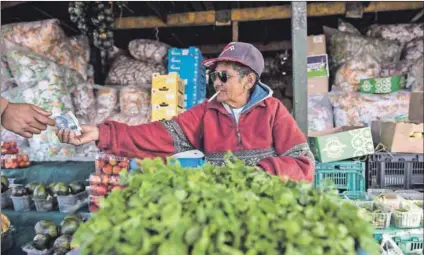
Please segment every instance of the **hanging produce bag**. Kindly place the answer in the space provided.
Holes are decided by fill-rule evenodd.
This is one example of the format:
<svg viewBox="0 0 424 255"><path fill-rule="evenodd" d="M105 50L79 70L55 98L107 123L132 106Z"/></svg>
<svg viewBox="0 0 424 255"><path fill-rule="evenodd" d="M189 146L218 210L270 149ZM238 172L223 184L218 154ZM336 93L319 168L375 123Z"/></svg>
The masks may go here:
<svg viewBox="0 0 424 255"><path fill-rule="evenodd" d="M106 80L106 84L117 85L128 85L147 84L151 84L152 78L152 74L155 73L165 74L166 70L164 65L155 65L133 59L133 58L121 55L122 56L117 57L111 67Z"/></svg>
<svg viewBox="0 0 424 255"><path fill-rule="evenodd" d="M89 82L83 83L76 85L75 89L71 92L73 104L75 108L75 116L79 119L81 119L83 124L94 124L96 117L96 99L94 93L93 85Z"/></svg>
<svg viewBox="0 0 424 255"><path fill-rule="evenodd" d="M362 58L355 58L347 62L340 67L336 72L334 84L332 90L336 91L339 90L349 92L359 91L359 85L361 80L370 78L379 77L381 69L380 65L377 60L370 55L366 55Z"/></svg>
<svg viewBox="0 0 424 255"><path fill-rule="evenodd" d="M26 88L36 86L41 81L48 79L58 80L65 86L71 87L84 82L81 76L74 70L47 59L37 54L22 50L13 50L7 52L7 60L15 81L21 88Z"/></svg>
<svg viewBox="0 0 424 255"><path fill-rule="evenodd" d="M333 118L333 113L332 106L327 95L317 95L311 96L311 94L308 98L308 132L318 131L322 131L330 129L334 127Z"/></svg>
<svg viewBox="0 0 424 255"><path fill-rule="evenodd" d="M387 121L407 121L408 119L410 92L406 91L393 92L395 93L378 95L374 94L365 94L357 92L345 93L347 92L330 92L329 97L333 107L335 122L335 127L348 126L370 126L372 121L376 120Z"/></svg>
<svg viewBox="0 0 424 255"><path fill-rule="evenodd" d="M422 57L413 62L413 63L410 67L408 72L407 81L406 87L410 89L412 91L424 91L424 74L423 76L424 68L424 57Z"/></svg>
<svg viewBox="0 0 424 255"><path fill-rule="evenodd" d="M13 50L17 47L21 47L26 50L36 53L50 60L52 60L60 64L77 71L83 79L87 79L87 66L88 64L90 51L88 39L86 36L78 36L67 38L60 26L58 20L47 20L45 21L13 24L2 26L2 33L3 33L6 50Z"/></svg>
<svg viewBox="0 0 424 255"><path fill-rule="evenodd" d="M368 55L373 57L379 63L391 63L399 60L402 48L399 42L376 38L367 37L338 31L339 30L327 27L324 27L324 32L327 39L330 63L333 68L337 67L356 57L360 58Z"/></svg>
<svg viewBox="0 0 424 255"><path fill-rule="evenodd" d="M120 93L120 112L127 115L136 115L141 114L150 115L151 111L151 102L150 89L144 89L133 85L129 85L121 88Z"/></svg>
<svg viewBox="0 0 424 255"><path fill-rule="evenodd" d="M97 107L95 108L97 109L95 123L98 124L102 123L108 118L114 115L118 112L119 107L118 102L118 89L116 88L106 86L94 85L95 90Z"/></svg>
<svg viewBox="0 0 424 255"><path fill-rule="evenodd" d="M143 61L160 64L162 64L166 61L168 50L170 46L164 43L157 41L146 39L137 39L131 41L128 46L129 51L132 56L133 57L138 60Z"/></svg>
<svg viewBox="0 0 424 255"><path fill-rule="evenodd" d="M390 40L396 40L402 43L407 43L416 38L424 36L424 23L420 23L418 24L392 24L388 25L374 24L369 27L366 34L369 36L387 39Z"/></svg>

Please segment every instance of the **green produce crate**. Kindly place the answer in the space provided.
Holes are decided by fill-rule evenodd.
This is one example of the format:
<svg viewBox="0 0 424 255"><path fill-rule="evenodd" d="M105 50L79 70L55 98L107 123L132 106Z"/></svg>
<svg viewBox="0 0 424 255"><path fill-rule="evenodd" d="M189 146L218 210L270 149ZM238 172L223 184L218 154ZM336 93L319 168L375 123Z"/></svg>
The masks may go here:
<svg viewBox="0 0 424 255"><path fill-rule="evenodd" d="M392 237L395 242L403 252L405 255L414 254L423 254L423 233L413 233L409 232L411 233Z"/></svg>
<svg viewBox="0 0 424 255"><path fill-rule="evenodd" d="M316 168L314 182L314 187L319 187L326 179L330 180L334 183L336 190L337 188L341 194L345 191L358 191L365 192L365 163L358 161L339 161L341 162L323 163L316 162Z"/></svg>

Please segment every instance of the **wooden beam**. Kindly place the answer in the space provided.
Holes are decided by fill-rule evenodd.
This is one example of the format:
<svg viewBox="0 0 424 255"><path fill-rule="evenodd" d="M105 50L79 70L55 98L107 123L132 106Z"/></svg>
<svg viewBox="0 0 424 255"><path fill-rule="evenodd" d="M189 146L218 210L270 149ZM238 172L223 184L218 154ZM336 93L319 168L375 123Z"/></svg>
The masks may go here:
<svg viewBox="0 0 424 255"><path fill-rule="evenodd" d="M193 12L174 14L168 15L166 23L161 20L157 17L123 17L117 20L115 24L116 29L135 29L144 28L167 27L216 25L215 15L215 11L211 10L212 11ZM291 5L285 5L283 6L277 6L253 8L233 9L231 12L231 21L249 21L262 20L285 19L291 18ZM375 12L395 11L420 9L424 8L424 2L390 2L372 2L364 9L364 13ZM311 3L307 5L307 15L311 17L335 15L344 15L346 11L345 2L328 2L326 3Z"/></svg>
<svg viewBox="0 0 424 255"><path fill-rule="evenodd" d="M287 50L292 48L292 44L291 41L275 41L265 44L261 43L249 42L251 43L262 52L271 51L276 51ZM227 44L220 44L216 45L204 45L194 46L201 50L202 54L212 55L214 54L218 54L224 49Z"/></svg>
<svg viewBox="0 0 424 255"><path fill-rule="evenodd" d="M239 26L238 21L234 21L233 23L232 21L232 41L234 42L238 42L239 40Z"/></svg>

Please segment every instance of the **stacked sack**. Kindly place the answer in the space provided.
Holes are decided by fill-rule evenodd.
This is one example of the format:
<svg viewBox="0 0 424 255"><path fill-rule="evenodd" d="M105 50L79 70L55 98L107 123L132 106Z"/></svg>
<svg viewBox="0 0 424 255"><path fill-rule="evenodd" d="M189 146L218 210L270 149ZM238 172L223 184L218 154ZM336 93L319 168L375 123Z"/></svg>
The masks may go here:
<svg viewBox="0 0 424 255"><path fill-rule="evenodd" d="M8 87L2 91L2 95L10 101L18 103L28 103L36 105L52 113L54 117L65 113L69 111L76 112L76 116L84 123L94 122L95 107L93 91L89 83L89 70L88 65L90 48L87 37L83 36L67 37L60 26L60 22L55 19L40 21L8 24L1 27L3 38L2 44L5 48L1 60L2 78L7 77ZM60 143L53 130L50 126L46 131L34 136L28 140L28 145L25 149L33 161L67 160L78 155L75 146ZM21 138L15 137L14 140L24 143ZM13 136L2 130L2 135Z"/></svg>
<svg viewBox="0 0 424 255"><path fill-rule="evenodd" d="M364 36L350 24L341 22L338 30L324 27L330 54L329 59L331 69L335 74L330 94L330 98L333 108L336 127L347 126L371 126L372 121L378 120L385 121L407 121L410 91L422 91L423 55L423 24L373 25L369 28L366 36Z"/></svg>
<svg viewBox="0 0 424 255"><path fill-rule="evenodd" d="M107 86L96 86L97 104L97 116L96 123L101 123L107 120L111 120L128 124L129 125L137 125L150 122L151 116L151 91L152 75L155 73L163 74L166 72L165 63L167 59L167 54L169 46L161 42L145 39L136 39L129 43L128 48L130 55L122 54L117 55L112 64L106 79Z"/></svg>

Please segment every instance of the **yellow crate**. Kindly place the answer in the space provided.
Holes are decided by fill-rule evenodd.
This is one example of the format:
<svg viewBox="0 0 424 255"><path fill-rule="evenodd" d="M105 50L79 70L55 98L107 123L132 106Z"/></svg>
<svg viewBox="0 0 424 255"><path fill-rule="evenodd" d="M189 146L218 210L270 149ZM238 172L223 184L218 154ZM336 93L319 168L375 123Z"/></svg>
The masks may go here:
<svg viewBox="0 0 424 255"><path fill-rule="evenodd" d="M164 120L168 120L184 111L185 110L181 107L175 104L167 105L169 104L155 104L153 105L152 106L152 121Z"/></svg>
<svg viewBox="0 0 424 255"><path fill-rule="evenodd" d="M154 73L152 76L152 89L177 89L180 93L184 94L185 90L185 86L184 81L180 78L178 73L174 72L170 72L169 74L165 75L161 75L158 73Z"/></svg>
<svg viewBox="0 0 424 255"><path fill-rule="evenodd" d="M174 90L164 91L159 90L155 88L152 88L151 103L153 105L158 105L164 103L171 105L177 105L183 108L184 106L184 95Z"/></svg>

